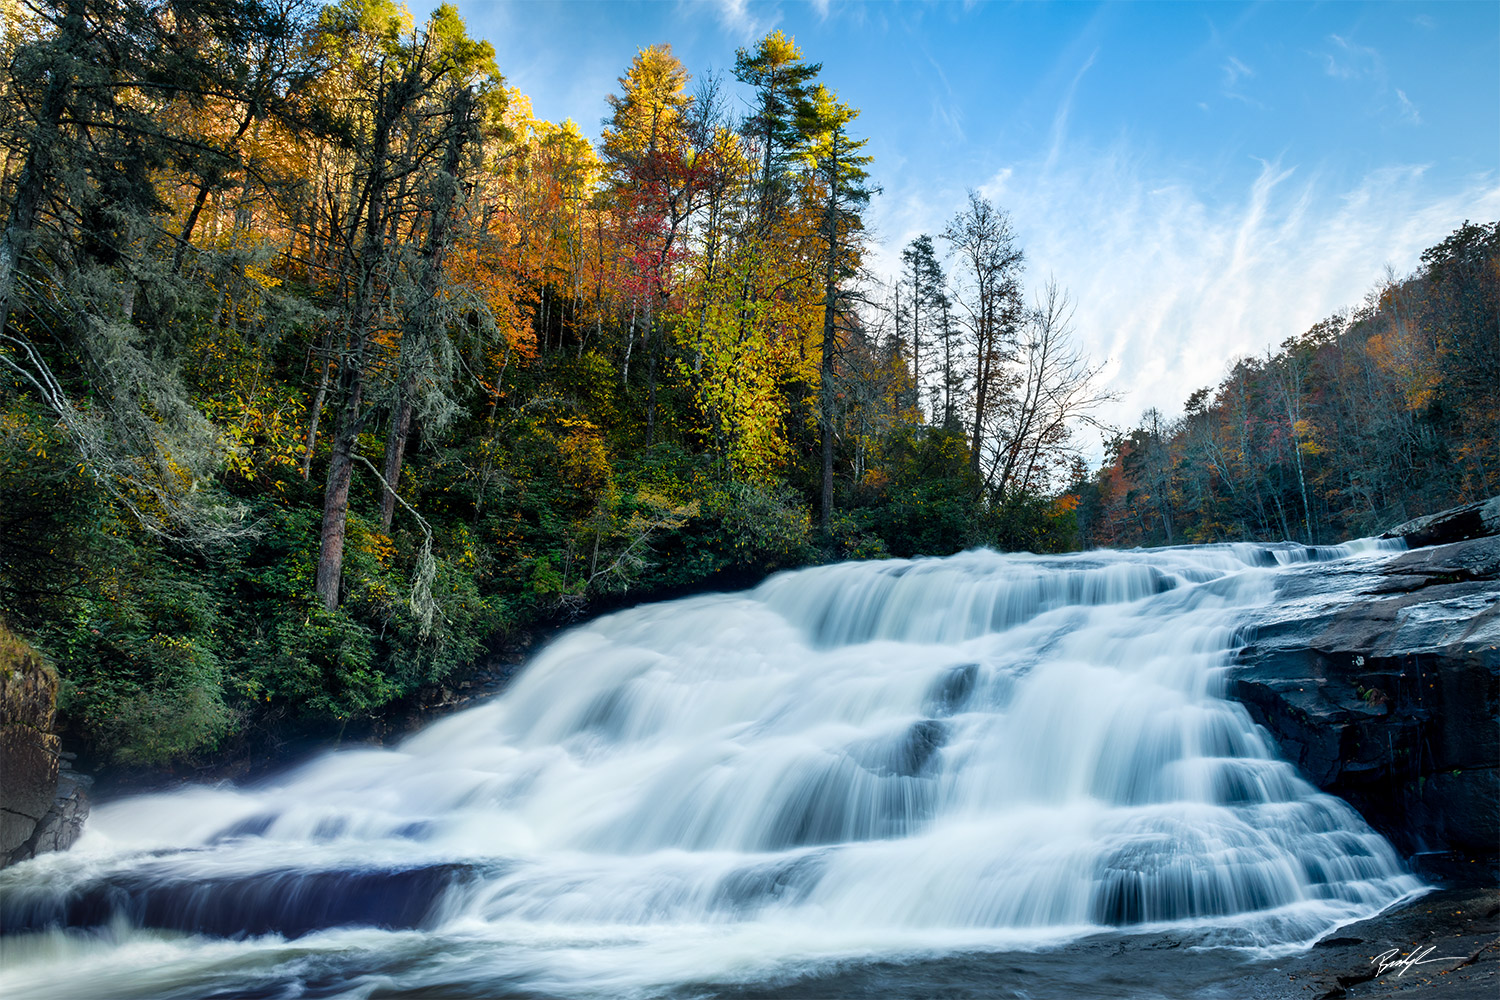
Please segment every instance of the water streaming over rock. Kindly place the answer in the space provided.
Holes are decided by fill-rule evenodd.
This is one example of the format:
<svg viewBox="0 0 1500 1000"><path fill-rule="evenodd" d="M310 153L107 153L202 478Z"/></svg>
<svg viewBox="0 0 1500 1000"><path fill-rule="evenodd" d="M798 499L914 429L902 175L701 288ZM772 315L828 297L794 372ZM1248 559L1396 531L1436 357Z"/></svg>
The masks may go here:
<svg viewBox="0 0 1500 1000"><path fill-rule="evenodd" d="M537 656L505 695L436 724L395 748L334 752L260 788L196 788L123 800L99 808L80 848L0 872L4 932L0 992L9 997L701 995L694 983L772 983L829 962L1053 946L1107 929L1179 933L1196 945L1291 949L1422 890L1387 845L1342 802L1319 793L1280 760L1241 707L1218 696L1221 671L1258 616L1273 613L1277 578L1319 560L1377 561L1387 554L1368 543L1333 549L1238 545L1043 558L972 552L945 559L844 564L779 575L753 591L639 607L570 631ZM1313 600L1353 600L1349 572Z"/></svg>

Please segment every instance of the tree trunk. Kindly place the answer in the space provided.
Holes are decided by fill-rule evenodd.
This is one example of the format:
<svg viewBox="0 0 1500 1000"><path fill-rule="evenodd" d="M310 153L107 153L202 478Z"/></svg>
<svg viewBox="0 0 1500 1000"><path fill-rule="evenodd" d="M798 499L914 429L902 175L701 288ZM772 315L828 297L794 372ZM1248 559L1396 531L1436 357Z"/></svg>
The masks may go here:
<svg viewBox="0 0 1500 1000"><path fill-rule="evenodd" d="M826 213L827 238L820 388L822 472L821 483L821 525L826 534L830 529L833 510L834 474L834 361L836 345L836 317L838 154L837 136L833 145L830 192Z"/></svg>
<svg viewBox="0 0 1500 1000"><path fill-rule="evenodd" d="M376 103L378 114L369 156L370 170L364 182L361 199L365 217L346 348L340 376L349 384L340 430L333 443L325 499L315 589L329 611L337 609L346 527L353 449L366 418L361 413L365 355L378 307L380 265L385 256L384 236L386 227L385 200L390 179L387 171L391 131L397 118L405 109L403 98L408 81L384 85ZM400 87L402 91L392 92L385 87Z"/></svg>
<svg viewBox="0 0 1500 1000"><path fill-rule="evenodd" d="M632 304L631 317L627 329L627 340L622 369L622 387L628 388L628 377L631 355L633 346L637 312L637 300L632 296Z"/></svg>
<svg viewBox="0 0 1500 1000"><path fill-rule="evenodd" d="M471 132L472 99L468 91L460 91L450 109L452 118L442 169L443 175L434 204L424 245L420 254L421 267L418 279L419 298L416 316L408 319L402 340L402 355L421 355L429 350L431 340L438 335L432 312L444 263L453 211L460 181L462 154ZM382 530L389 532L398 498L395 493L410 429L417 375L412 371L402 379L384 456L384 481L381 509Z"/></svg>
<svg viewBox="0 0 1500 1000"><path fill-rule="evenodd" d="M944 429L951 429L954 425L954 416L952 390L955 383L952 358L952 331L949 326L948 306L946 296L943 301L942 327L944 354Z"/></svg>
<svg viewBox="0 0 1500 1000"><path fill-rule="evenodd" d="M647 291L645 337L644 346L647 357L647 428L646 445L650 448L654 443L656 408L656 387L657 353L654 326L655 321L654 292Z"/></svg>
<svg viewBox="0 0 1500 1000"><path fill-rule="evenodd" d="M336 610L339 603L339 593L353 462L352 455L360 426L359 409L362 391L362 379L356 371L345 411L344 426L334 440L331 453L320 537L320 554L316 572L315 589L329 612Z"/></svg>
<svg viewBox="0 0 1500 1000"><path fill-rule="evenodd" d="M301 472L303 480L308 480L315 449L321 414L327 394L332 364L330 356L332 348L332 337L330 332L324 336L320 350L323 355L319 383L312 402Z"/></svg>
<svg viewBox="0 0 1500 1000"><path fill-rule="evenodd" d="M210 180L206 177L201 180L191 209L178 240L178 245L173 253L172 274L180 274L191 243L191 237L208 197L211 186ZM254 108L252 104L247 109L244 117L228 146L226 152L231 155L236 154L241 141L254 120ZM247 191L249 182L247 177L246 185Z"/></svg>
<svg viewBox="0 0 1500 1000"><path fill-rule="evenodd" d="M413 380L409 379L399 389L399 401L386 444L383 472L385 483L381 507L381 529L388 533L392 524L396 500L395 490L397 486L409 433L413 408L412 397L415 387Z"/></svg>
<svg viewBox="0 0 1500 1000"><path fill-rule="evenodd" d="M971 471L976 478L980 475L983 424L988 398L990 340L992 333L989 329L992 319L987 315L983 315L981 330L977 340L975 409L972 428L970 464ZM983 309L982 314L988 311Z"/></svg>

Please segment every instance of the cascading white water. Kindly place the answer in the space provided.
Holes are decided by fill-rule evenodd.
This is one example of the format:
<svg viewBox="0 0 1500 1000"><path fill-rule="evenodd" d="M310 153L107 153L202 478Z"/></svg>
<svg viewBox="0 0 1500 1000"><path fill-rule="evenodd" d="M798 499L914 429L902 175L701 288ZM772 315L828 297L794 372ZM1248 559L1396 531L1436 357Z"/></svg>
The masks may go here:
<svg viewBox="0 0 1500 1000"><path fill-rule="evenodd" d="M503 696L438 723L394 749L334 752L263 788L199 788L128 799L98 808L79 847L0 873L8 925L41 929L4 938L0 990L5 996L180 996L301 995L617 995L671 991L687 983L769 981L830 960L1051 946L1108 928L1173 929L1198 944L1289 950L1422 890L1386 844L1340 801L1319 793L1279 760L1242 708L1218 696L1222 668L1295 560L1383 558L1378 545L1331 549L1238 545L1043 558L972 552L945 559L845 564L779 575L753 591L639 607L568 632L540 654Z"/></svg>

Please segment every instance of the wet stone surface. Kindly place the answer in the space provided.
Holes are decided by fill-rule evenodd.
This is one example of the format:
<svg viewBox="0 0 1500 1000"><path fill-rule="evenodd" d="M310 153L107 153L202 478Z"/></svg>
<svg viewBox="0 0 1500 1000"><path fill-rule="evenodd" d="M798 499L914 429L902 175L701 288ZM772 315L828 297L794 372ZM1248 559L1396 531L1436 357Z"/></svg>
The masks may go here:
<svg viewBox="0 0 1500 1000"><path fill-rule="evenodd" d="M739 1000L869 1000L886 997L917 997L967 1000L1010 998L1033 1000L1261 1000L1286 997L1325 1000L1348 997L1427 996L1457 1000L1491 1000L1500 995L1500 894L1491 869L1476 883L1447 885L1407 906L1346 927L1305 953L1274 959L1248 959L1233 951L1197 948L1180 934L1101 935L1054 950L963 955L906 962L854 963L830 972L781 982L738 986L700 984L705 994Z"/></svg>

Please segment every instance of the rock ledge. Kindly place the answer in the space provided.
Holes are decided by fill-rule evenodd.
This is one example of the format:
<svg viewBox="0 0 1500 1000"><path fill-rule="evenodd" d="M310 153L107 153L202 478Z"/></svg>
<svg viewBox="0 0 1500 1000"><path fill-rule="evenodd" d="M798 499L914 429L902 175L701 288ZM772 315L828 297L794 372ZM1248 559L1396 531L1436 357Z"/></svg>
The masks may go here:
<svg viewBox="0 0 1500 1000"><path fill-rule="evenodd" d="M1314 600L1298 602L1299 577L1288 577L1283 595L1297 611L1260 627L1228 675L1228 689L1273 736L1282 753L1322 789L1346 799L1401 849L1409 853L1436 851L1491 859L1500 851L1500 538L1492 534L1409 551L1377 569L1327 567L1330 573L1348 573L1361 598L1333 608ZM1411 540L1500 528L1500 497L1405 524L1390 534Z"/></svg>

